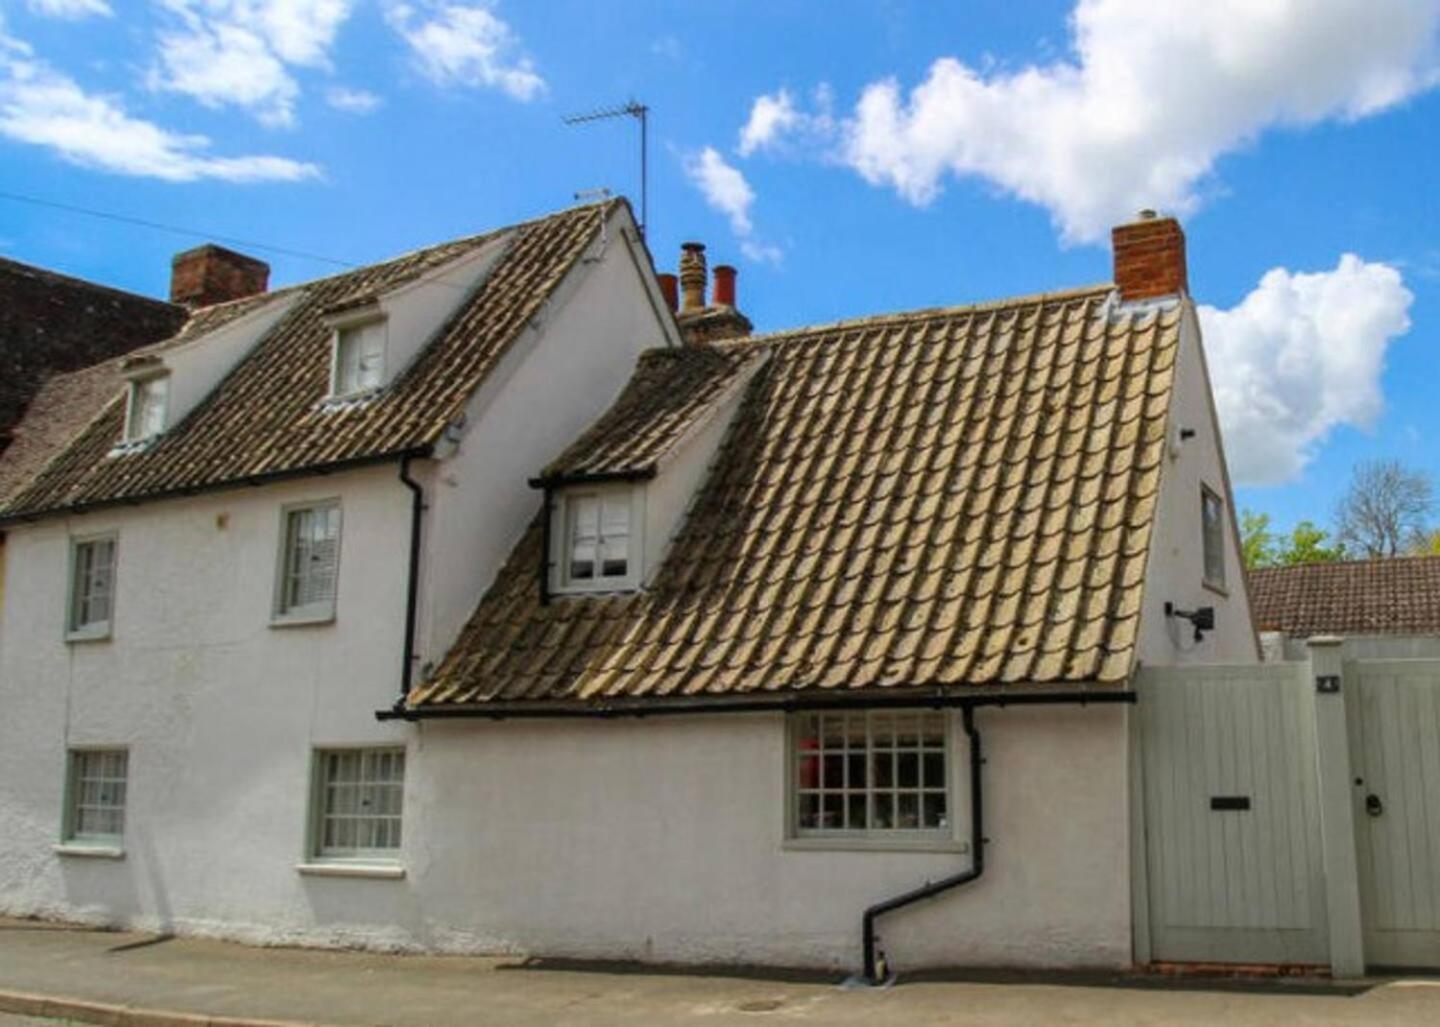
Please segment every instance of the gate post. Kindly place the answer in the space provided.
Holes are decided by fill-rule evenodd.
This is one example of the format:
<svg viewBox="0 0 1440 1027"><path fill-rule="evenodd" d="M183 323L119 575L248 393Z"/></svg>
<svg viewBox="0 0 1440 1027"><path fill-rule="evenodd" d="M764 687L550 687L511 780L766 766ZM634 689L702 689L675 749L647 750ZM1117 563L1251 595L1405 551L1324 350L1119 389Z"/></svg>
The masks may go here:
<svg viewBox="0 0 1440 1027"><path fill-rule="evenodd" d="M1319 636L1309 639L1309 688L1314 710L1322 848L1331 970L1335 978L1363 977L1365 967L1352 791L1348 728L1342 673L1343 659L1342 639L1332 636Z"/></svg>

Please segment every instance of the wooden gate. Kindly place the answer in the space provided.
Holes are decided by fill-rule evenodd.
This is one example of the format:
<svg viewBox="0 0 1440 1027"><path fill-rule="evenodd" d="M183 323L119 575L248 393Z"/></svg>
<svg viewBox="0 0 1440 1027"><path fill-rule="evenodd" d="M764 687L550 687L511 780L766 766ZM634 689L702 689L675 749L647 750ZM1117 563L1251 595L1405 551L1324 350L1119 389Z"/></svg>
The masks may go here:
<svg viewBox="0 0 1440 1027"><path fill-rule="evenodd" d="M1306 690L1311 686L1303 663L1141 670L1138 680L1149 942L1151 960L1247 963L1325 964L1328 953L1313 710Z"/></svg>
<svg viewBox="0 0 1440 1027"><path fill-rule="evenodd" d="M1348 710L1352 769L1354 776L1355 818L1365 956L1367 965L1393 967L1440 967L1440 660L1366 660L1345 665L1346 686L1354 683Z"/></svg>

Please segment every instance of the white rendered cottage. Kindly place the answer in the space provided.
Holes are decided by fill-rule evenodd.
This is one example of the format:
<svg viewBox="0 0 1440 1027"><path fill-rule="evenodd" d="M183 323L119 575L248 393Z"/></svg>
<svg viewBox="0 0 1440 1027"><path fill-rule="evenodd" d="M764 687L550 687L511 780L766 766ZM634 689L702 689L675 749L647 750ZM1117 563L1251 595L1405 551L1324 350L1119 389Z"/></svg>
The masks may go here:
<svg viewBox="0 0 1440 1027"><path fill-rule="evenodd" d="M360 271L351 285L245 304L230 325L275 318L252 345L214 343L210 383L191 416L147 414L149 367L137 360L130 400L69 445L8 508L11 596L0 636L0 699L17 714L0 727L0 813L20 828L0 844L0 909L265 939L669 961L852 967L982 964L1121 967L1132 963L1130 784L1136 666L1257 659L1227 480L1177 223L1151 216L1116 230L1116 284L748 337L726 274L710 307L698 249L681 259L686 308L673 319L674 281L656 282L621 207L562 215L447 255L473 275L466 311L412 344L412 371L370 383L369 312L389 301ZM486 304L508 268L533 268L526 239L554 232L599 258L558 264L537 283L562 279L537 330L532 309L498 318ZM401 652L410 584L416 583L415 660ZM311 368L278 338L303 323ZM193 457L165 464L165 446L195 446ZM126 442L124 424L166 427ZM191 346L189 329L158 361Z"/></svg>

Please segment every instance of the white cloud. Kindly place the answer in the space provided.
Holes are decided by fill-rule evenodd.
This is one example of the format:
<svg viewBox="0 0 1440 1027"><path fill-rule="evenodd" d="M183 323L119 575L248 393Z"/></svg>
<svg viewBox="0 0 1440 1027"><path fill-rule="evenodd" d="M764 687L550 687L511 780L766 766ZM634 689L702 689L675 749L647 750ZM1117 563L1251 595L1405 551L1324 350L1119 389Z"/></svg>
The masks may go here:
<svg viewBox="0 0 1440 1027"><path fill-rule="evenodd" d="M430 3L421 8L405 3L390 4L387 20L409 45L418 68L436 84L497 88L516 100L528 101L544 93L546 84L522 50L518 36L504 20L494 13L494 3Z"/></svg>
<svg viewBox="0 0 1440 1027"><path fill-rule="evenodd" d="M363 114L371 112L378 108L382 102L381 98L372 92L362 89L337 86L328 90L326 96L327 103L334 108L351 113Z"/></svg>
<svg viewBox="0 0 1440 1027"><path fill-rule="evenodd" d="M1384 408L1380 379L1388 345L1410 329L1408 310L1414 298L1395 267L1345 254L1332 271L1293 273L1283 268L1271 269L1238 305L1227 310L1199 306L1209 368L1232 475L1238 484L1273 484L1295 479L1334 428L1343 424L1365 429L1372 427Z"/></svg>
<svg viewBox="0 0 1440 1027"><path fill-rule="evenodd" d="M27 0L27 7L32 13L69 20L78 20L93 16L113 16L113 11L106 0Z"/></svg>
<svg viewBox="0 0 1440 1027"><path fill-rule="evenodd" d="M1188 213L1199 204L1199 191L1221 155L1243 146L1274 126L1302 126L1328 119L1357 119L1382 110L1437 83L1436 42L1440 0L1221 0L1181 5L1144 0L1079 0L1070 18L1073 53L1066 58L1010 71L977 70L949 56L935 61L924 81L905 95L895 78L869 84L845 126L841 158L873 184L888 185L912 203L923 204L936 197L946 176L978 176L1049 210L1064 236L1071 241L1097 241L1108 227L1144 206Z"/></svg>
<svg viewBox="0 0 1440 1027"><path fill-rule="evenodd" d="M299 86L291 72L292 67L330 67L330 51L340 28L352 11L354 0L159 0L179 21L179 28L160 34L158 63L151 75L151 85L190 96L208 106L236 105L251 111L265 124L283 126L293 124Z"/></svg>
<svg viewBox="0 0 1440 1027"><path fill-rule="evenodd" d="M772 94L763 94L755 99L746 123L741 129L736 152L742 157L748 157L761 150L779 150L796 141L805 144L808 153L832 147L838 127L832 112L834 96L829 85L823 83L813 91L813 111L801 110L789 90L783 88Z"/></svg>
<svg viewBox="0 0 1440 1027"><path fill-rule="evenodd" d="M16 141L47 147L72 163L108 172L180 182L211 178L233 182L294 181L320 177L316 165L268 155L225 157L212 155L207 137L172 133L151 122L130 116L115 98L86 93L77 82L33 57L28 45L0 36L0 134Z"/></svg>
<svg viewBox="0 0 1440 1027"><path fill-rule="evenodd" d="M778 247L756 239L750 213L756 195L741 171L727 162L714 147L708 146L684 158L683 165L686 175L701 193L708 205L726 216L743 254L752 261L776 263L783 257L783 251Z"/></svg>

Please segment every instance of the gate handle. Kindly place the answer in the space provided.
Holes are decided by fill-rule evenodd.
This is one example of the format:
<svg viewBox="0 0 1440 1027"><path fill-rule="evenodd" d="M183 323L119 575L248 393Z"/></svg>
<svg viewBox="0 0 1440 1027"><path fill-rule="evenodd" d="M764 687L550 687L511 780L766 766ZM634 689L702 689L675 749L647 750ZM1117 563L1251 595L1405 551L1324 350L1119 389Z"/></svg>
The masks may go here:
<svg viewBox="0 0 1440 1027"><path fill-rule="evenodd" d="M1365 809L1368 815L1372 817L1377 817L1381 815L1383 811L1383 803L1379 796L1373 793L1369 793L1365 799Z"/></svg>

